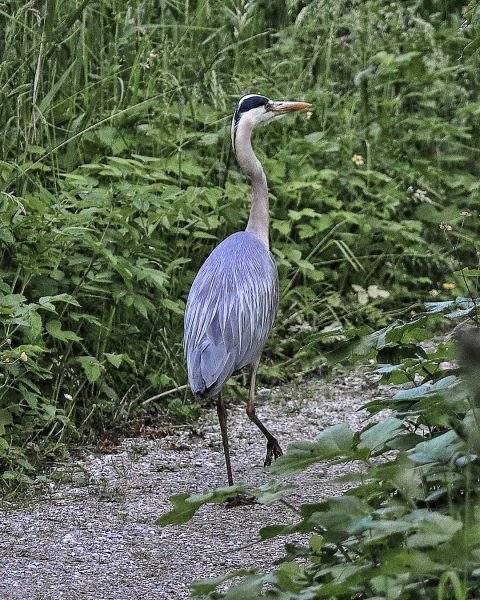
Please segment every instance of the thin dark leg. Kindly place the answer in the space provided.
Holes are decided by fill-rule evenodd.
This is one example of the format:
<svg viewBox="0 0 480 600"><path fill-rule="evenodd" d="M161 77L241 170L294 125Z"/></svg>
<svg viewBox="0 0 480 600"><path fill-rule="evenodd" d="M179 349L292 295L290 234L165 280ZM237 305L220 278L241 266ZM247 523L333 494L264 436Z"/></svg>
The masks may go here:
<svg viewBox="0 0 480 600"><path fill-rule="evenodd" d="M263 424L257 416L255 409L255 396L256 374L258 366L258 361L251 366L251 377L249 394L249 398L246 409L247 414L249 418L259 429L267 439L267 454L264 462L264 466L268 466L272 463L272 458L276 459L283 454L282 450L277 440Z"/></svg>
<svg viewBox="0 0 480 600"><path fill-rule="evenodd" d="M222 397L220 393L217 399L217 413L220 426L226 466L229 487L233 485L233 480L231 464L230 457L228 437L227 422L227 411Z"/></svg>

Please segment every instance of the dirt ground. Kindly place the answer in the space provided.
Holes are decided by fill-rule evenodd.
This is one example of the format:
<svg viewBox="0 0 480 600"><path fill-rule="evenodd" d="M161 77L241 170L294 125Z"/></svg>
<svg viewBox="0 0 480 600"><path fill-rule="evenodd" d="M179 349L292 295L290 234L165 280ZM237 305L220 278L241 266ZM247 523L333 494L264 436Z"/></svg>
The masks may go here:
<svg viewBox="0 0 480 600"><path fill-rule="evenodd" d="M181 600L189 598L189 584L194 579L220 575L239 567L266 567L282 555L285 537L262 542L258 541L258 529L266 524L291 522L296 518L282 505L227 508L223 505L205 506L186 525L157 528L156 519L169 508L168 496L184 491L199 492L225 485L224 460L215 410L208 410L194 430L184 429L161 439L134 438L123 440L114 454L85 453L84 457L58 466L52 474L52 483L32 494L31 500L1 505L0 517L0 599L5 600ZM379 393L375 381L359 373L330 380L314 379L270 390L260 390L257 414L276 435L285 449L293 441L313 439L324 427L344 421L359 430L366 416L358 407ZM254 485L267 481L272 476L263 467L265 444L261 434L247 418L242 405L229 408L229 428L236 481ZM289 499L295 504L320 499L341 490L333 479L348 467L318 466L294 478L299 490Z"/></svg>

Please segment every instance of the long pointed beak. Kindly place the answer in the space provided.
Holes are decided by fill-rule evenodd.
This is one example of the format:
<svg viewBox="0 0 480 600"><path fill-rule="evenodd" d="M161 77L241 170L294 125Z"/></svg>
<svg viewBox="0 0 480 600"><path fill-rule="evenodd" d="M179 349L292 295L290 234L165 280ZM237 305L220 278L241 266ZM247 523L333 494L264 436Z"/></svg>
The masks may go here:
<svg viewBox="0 0 480 600"><path fill-rule="evenodd" d="M312 106L310 103L301 101L271 101L267 106L267 110L271 111L275 113L282 114L290 112L299 111L307 109Z"/></svg>

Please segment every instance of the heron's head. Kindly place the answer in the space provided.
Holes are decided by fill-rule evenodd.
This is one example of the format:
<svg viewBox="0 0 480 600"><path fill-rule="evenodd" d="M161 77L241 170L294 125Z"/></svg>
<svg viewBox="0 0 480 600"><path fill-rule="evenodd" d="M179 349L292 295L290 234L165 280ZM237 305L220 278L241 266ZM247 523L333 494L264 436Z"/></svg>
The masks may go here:
<svg viewBox="0 0 480 600"><path fill-rule="evenodd" d="M232 144L235 150L235 144L237 132L241 126L246 126L251 130L258 125L265 124L283 117L292 112L304 110L312 105L302 101L274 101L262 95L250 94L242 97L238 103L232 121L231 132Z"/></svg>

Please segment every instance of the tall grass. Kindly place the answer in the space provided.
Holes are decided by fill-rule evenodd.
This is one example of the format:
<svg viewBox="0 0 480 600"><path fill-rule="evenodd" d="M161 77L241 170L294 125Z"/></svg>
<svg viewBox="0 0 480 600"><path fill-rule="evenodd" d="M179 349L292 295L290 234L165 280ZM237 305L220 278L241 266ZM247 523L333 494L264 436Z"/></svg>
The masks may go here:
<svg viewBox="0 0 480 600"><path fill-rule="evenodd" d="M98 1L9 2L0 15L2 28L0 76L1 203L0 212L0 363L4 379L0 391L0 448L6 465L30 468L27 457L57 448L72 436L115 424L156 394L183 387L185 377L181 353L181 323L185 295L196 269L217 241L245 223L249 190L230 157L228 127L234 101L243 93L256 90L272 97L308 99L315 105L311 118L271 127L258 134L257 147L268 174L271 192L273 248L280 268L283 295L276 333L267 350L267 376L273 379L323 362L324 341L338 325L384 324L430 294L444 296L468 292L456 268L477 263L479 62L475 47L477 22L467 23L456 2L414 1L396 4L378 1L270 2L266 0ZM157 406L179 418L193 417L183 392L162 396Z"/></svg>

